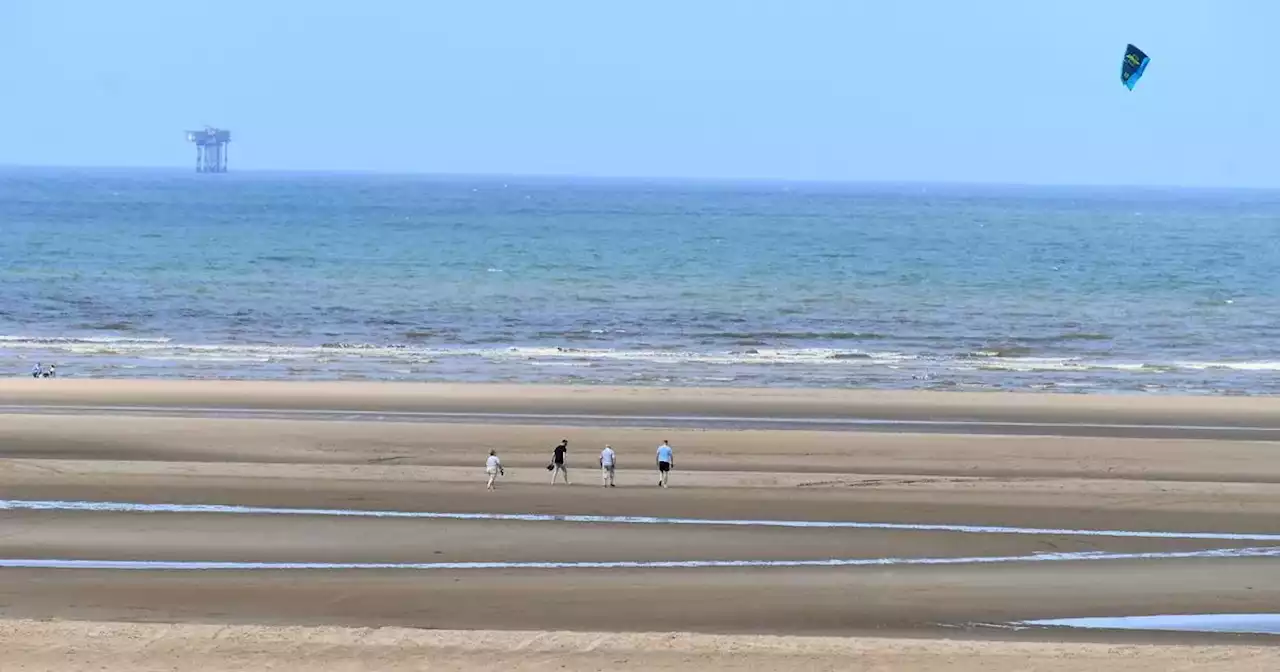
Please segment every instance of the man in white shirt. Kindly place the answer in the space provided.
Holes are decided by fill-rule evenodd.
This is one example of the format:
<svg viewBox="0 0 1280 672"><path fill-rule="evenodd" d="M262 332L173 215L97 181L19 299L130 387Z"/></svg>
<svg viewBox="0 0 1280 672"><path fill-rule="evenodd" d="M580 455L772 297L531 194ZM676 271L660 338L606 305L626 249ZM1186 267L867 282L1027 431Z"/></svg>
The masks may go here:
<svg viewBox="0 0 1280 672"><path fill-rule="evenodd" d="M667 488L669 472L674 467L673 450L668 441L664 440L657 450L656 460L658 469L660 474L659 487Z"/></svg>
<svg viewBox="0 0 1280 672"><path fill-rule="evenodd" d="M600 464L602 471L602 487L614 487L614 483L616 460L616 455L614 450L608 445L606 445L600 455Z"/></svg>
<svg viewBox="0 0 1280 672"><path fill-rule="evenodd" d="M499 458L496 454L496 450L491 450L486 463L486 472L488 476L487 490L494 490L496 479L499 475L505 475L504 469Z"/></svg>

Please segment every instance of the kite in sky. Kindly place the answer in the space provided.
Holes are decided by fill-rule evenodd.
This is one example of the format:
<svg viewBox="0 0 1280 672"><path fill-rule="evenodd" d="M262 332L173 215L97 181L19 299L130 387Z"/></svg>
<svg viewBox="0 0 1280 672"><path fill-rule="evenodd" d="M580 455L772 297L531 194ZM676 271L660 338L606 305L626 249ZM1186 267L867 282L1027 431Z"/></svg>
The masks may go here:
<svg viewBox="0 0 1280 672"><path fill-rule="evenodd" d="M1134 45L1128 44L1122 64L1122 71L1121 75L1122 83L1131 91L1142 76L1150 60L1145 53Z"/></svg>

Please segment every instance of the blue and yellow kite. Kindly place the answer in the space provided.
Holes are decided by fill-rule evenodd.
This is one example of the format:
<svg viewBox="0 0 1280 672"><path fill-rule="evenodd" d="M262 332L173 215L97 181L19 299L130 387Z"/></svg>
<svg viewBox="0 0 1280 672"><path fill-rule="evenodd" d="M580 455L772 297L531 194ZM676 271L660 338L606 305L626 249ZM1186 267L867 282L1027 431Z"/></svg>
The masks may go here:
<svg viewBox="0 0 1280 672"><path fill-rule="evenodd" d="M1142 76L1150 60L1145 53L1134 45L1128 44L1122 64L1122 71L1121 75L1122 83L1131 91Z"/></svg>

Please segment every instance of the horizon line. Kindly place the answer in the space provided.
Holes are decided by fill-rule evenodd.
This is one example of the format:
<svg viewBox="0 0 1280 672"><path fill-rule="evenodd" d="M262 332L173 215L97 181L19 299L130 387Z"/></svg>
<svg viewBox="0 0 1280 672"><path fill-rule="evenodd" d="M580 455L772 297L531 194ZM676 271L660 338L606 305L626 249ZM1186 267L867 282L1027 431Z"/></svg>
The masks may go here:
<svg viewBox="0 0 1280 672"><path fill-rule="evenodd" d="M200 174L188 167L125 165L53 165L0 163L0 173L16 171L159 172L190 175L214 180L240 174L256 175L353 176L491 181L495 180L560 181L729 185L823 186L834 187L869 186L892 187L953 187L1075 189L1170 191L1241 191L1264 192L1280 191L1280 186L1214 185L1155 183L1022 182L993 180L865 179L723 176L591 175L560 173L450 172L350 168L251 168L233 169L221 174Z"/></svg>

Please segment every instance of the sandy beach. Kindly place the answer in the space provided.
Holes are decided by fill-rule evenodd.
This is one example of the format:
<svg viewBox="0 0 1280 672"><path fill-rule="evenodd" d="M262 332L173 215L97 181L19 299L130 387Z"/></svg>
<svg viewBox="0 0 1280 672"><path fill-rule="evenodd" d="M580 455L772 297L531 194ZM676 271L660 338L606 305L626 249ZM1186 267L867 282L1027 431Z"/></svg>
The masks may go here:
<svg viewBox="0 0 1280 672"><path fill-rule="evenodd" d="M1063 670L1108 669L1275 669L1280 653L1265 635L1092 631L1016 626L1037 619L1165 614L1267 613L1280 601L1280 571L1271 552L1280 545L1280 402L1269 399L750 390L689 390L481 385L19 380L0 382L0 637L4 670L73 669L761 669ZM547 484L550 448L568 438L572 486ZM657 488L653 449L665 438L677 449L671 488ZM594 460L606 442L619 454L618 488L602 488ZM497 449L508 471L494 492L484 491L483 458Z"/></svg>

